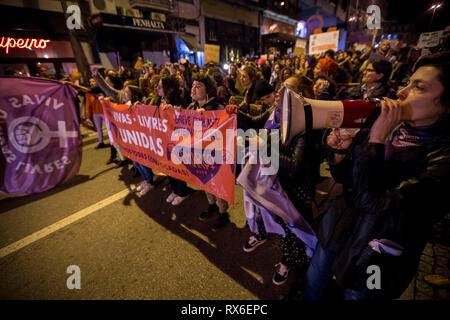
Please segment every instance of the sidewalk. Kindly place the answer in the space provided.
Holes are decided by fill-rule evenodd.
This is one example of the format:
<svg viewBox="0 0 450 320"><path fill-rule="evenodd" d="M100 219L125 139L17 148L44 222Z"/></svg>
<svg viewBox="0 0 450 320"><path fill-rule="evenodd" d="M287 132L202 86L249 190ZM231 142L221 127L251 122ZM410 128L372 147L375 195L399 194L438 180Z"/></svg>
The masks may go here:
<svg viewBox="0 0 450 320"><path fill-rule="evenodd" d="M431 286L423 280L425 275L432 274L446 275L446 265L449 258L449 253L450 247L433 243L428 243L425 248L420 261L417 274L406 291L402 294L401 300L436 300L440 301L445 300L450 301L450 290L447 288L436 288ZM450 219L448 215L446 219Z"/></svg>

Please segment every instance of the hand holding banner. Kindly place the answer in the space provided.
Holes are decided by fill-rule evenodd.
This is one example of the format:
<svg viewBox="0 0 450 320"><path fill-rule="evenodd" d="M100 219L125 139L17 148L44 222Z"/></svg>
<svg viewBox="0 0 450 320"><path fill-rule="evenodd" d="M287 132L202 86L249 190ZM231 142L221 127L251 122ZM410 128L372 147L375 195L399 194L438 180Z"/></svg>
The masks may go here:
<svg viewBox="0 0 450 320"><path fill-rule="evenodd" d="M132 108L126 105L118 105L102 100L105 114L110 124L112 137L119 146L124 155L137 162L173 177L198 187L227 201L234 205L236 130L236 115L231 115L224 110L199 112L192 110L173 108L162 109L155 106L137 105Z"/></svg>

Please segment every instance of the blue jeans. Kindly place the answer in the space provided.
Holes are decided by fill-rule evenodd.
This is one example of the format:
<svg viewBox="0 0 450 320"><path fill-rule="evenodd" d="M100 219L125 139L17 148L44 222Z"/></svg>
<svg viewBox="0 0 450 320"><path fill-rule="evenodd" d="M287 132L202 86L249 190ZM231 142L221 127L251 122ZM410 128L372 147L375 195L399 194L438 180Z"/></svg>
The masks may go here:
<svg viewBox="0 0 450 320"><path fill-rule="evenodd" d="M145 166L134 161L133 160L133 165L135 166L142 176L144 180L145 181L150 184L153 184L153 173L151 169Z"/></svg>
<svg viewBox="0 0 450 320"><path fill-rule="evenodd" d="M326 248L322 248L318 242L312 256L310 264L308 268L304 296L304 300L320 300L325 292L329 283L333 276L332 266L334 261L336 258L339 246L336 242L331 241ZM343 296L344 300L366 300L367 296L362 292L347 288L343 288Z"/></svg>

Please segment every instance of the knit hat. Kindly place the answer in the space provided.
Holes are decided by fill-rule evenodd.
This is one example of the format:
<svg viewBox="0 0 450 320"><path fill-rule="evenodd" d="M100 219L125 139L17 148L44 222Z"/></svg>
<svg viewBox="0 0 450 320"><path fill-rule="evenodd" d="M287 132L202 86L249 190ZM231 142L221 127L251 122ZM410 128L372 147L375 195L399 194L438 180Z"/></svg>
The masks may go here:
<svg viewBox="0 0 450 320"><path fill-rule="evenodd" d="M257 99L261 99L261 98L274 92L274 88L264 79L260 79L259 81L258 79L255 85L255 93L257 97Z"/></svg>
<svg viewBox="0 0 450 320"><path fill-rule="evenodd" d="M328 57L324 57L326 58L319 59L318 64L320 65L321 71L325 74L329 76L335 72L338 68L338 66L337 62L332 59Z"/></svg>

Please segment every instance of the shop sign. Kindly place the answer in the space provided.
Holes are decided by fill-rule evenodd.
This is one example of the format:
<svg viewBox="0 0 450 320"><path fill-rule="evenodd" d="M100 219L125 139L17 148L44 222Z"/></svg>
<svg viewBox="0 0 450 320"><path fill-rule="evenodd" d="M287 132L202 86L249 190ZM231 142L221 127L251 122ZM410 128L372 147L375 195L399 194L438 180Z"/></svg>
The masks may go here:
<svg viewBox="0 0 450 320"><path fill-rule="evenodd" d="M45 49L50 41L51 40L42 39L18 38L6 37L2 37L1 40L0 47L6 49L6 53L8 54L10 48L33 49L31 48L38 49Z"/></svg>
<svg viewBox="0 0 450 320"><path fill-rule="evenodd" d="M165 14L161 13L153 12L151 12L151 16L150 16L152 20L161 21L166 22L166 18Z"/></svg>
<svg viewBox="0 0 450 320"><path fill-rule="evenodd" d="M165 27L163 21L151 20L147 19L133 18L133 26L139 27L143 27L148 28L165 30Z"/></svg>

